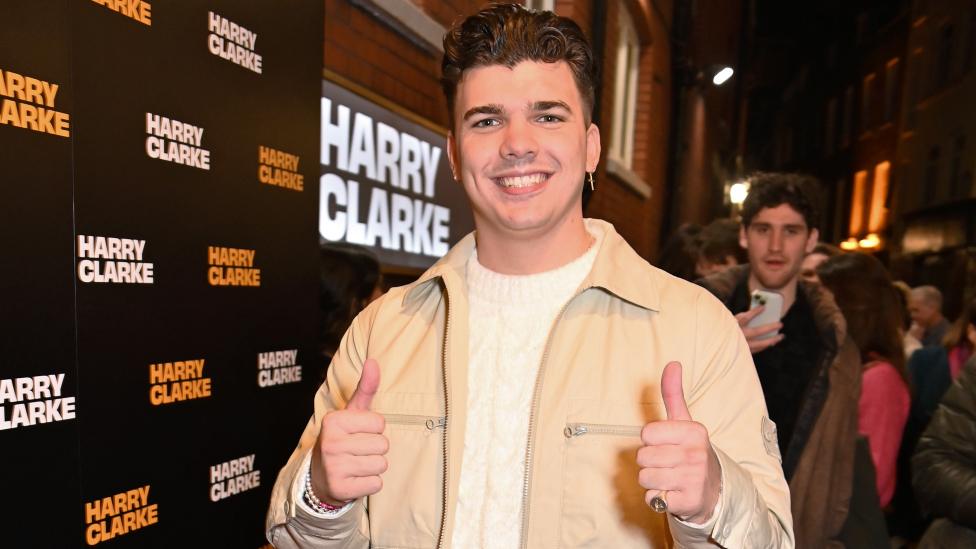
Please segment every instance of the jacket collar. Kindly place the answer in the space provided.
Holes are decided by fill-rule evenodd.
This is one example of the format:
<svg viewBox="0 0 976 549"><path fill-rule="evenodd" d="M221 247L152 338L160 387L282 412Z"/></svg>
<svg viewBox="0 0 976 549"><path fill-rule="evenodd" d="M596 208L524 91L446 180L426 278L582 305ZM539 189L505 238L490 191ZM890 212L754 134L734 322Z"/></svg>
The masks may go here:
<svg viewBox="0 0 976 549"><path fill-rule="evenodd" d="M582 283L582 288L601 288L624 300L644 308L656 311L660 310L660 290L665 274L653 268L630 247L609 222L595 219L584 219L585 228L601 242L593 267ZM454 245L448 253L418 278L407 290L404 296L404 305L424 293L421 289L442 280L450 287L456 282L465 287L465 266L475 247L475 233L471 232Z"/></svg>

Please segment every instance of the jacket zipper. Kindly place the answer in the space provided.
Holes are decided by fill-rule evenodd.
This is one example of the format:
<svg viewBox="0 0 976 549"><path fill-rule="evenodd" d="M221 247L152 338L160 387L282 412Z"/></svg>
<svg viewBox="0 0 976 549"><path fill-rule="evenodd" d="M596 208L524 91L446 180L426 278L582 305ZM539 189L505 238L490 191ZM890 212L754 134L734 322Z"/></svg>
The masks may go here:
<svg viewBox="0 0 976 549"><path fill-rule="evenodd" d="M439 549L443 547L446 530L446 525L448 510L448 487L449 483L447 429L443 428L442 433L442 473L443 477L442 488L442 513L441 524L436 547ZM445 327L442 348L442 375L444 395L444 423L445 427L449 413L447 348L449 339L450 315L451 311L447 289L445 282L444 289L445 311Z"/></svg>
<svg viewBox="0 0 976 549"><path fill-rule="evenodd" d="M562 307L556 317L546 341L545 349L535 381L534 390L531 404L525 458L525 473L523 483L522 505L521 512L522 517L520 548L526 549L529 517L528 504L531 487L532 461L534 450L534 441L536 426L536 412L541 393L542 381L552 341L556 328L570 303L590 287L586 287L574 294Z"/></svg>
<svg viewBox="0 0 976 549"><path fill-rule="evenodd" d="M640 436L642 427L635 426L613 425L586 423L568 423L564 431L564 435L569 439L589 434L594 435L604 435L634 437Z"/></svg>
<svg viewBox="0 0 976 549"><path fill-rule="evenodd" d="M436 417L420 415L392 414L385 414L384 417L387 424L404 425L424 425L430 432L437 428L446 427L446 417Z"/></svg>

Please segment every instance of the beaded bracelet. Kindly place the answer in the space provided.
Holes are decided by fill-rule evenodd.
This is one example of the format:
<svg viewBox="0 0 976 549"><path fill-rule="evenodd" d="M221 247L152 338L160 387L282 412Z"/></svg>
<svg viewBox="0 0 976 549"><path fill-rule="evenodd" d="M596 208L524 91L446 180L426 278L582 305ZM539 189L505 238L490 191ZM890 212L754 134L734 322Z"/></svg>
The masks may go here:
<svg viewBox="0 0 976 549"><path fill-rule="evenodd" d="M314 510L324 512L333 513L344 508L348 503L343 504L339 506L335 506L320 500L313 492L311 480L311 471L309 470L306 475L305 480L305 491L304 495L306 501Z"/></svg>

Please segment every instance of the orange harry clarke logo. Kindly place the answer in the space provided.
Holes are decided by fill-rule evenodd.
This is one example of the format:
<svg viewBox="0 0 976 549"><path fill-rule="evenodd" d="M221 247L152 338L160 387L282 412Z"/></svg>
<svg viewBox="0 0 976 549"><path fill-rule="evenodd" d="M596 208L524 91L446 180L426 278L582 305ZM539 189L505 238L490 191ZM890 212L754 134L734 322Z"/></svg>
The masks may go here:
<svg viewBox="0 0 976 549"><path fill-rule="evenodd" d="M150 390L149 394L151 404L155 406L194 399L209 398L212 394L211 378L203 376L205 360L200 359L150 364L149 369Z"/></svg>
<svg viewBox="0 0 976 549"><path fill-rule="evenodd" d="M70 115L56 110L54 105L60 85L0 68L0 125L9 125L20 128L63 137L70 137Z"/></svg>
<svg viewBox="0 0 976 549"><path fill-rule="evenodd" d="M261 183L301 192L304 188L304 175L297 173L300 160L299 156L264 146L258 146L258 179Z"/></svg>
<svg viewBox="0 0 976 549"><path fill-rule="evenodd" d="M256 250L252 249L235 248L214 246L208 246L208 262L207 281L212 286L234 286L257 287L261 286L261 270L255 266Z"/></svg>
<svg viewBox="0 0 976 549"><path fill-rule="evenodd" d="M151 26L151 4L143 0L91 0L95 3L148 26Z"/></svg>
<svg viewBox="0 0 976 549"><path fill-rule="evenodd" d="M149 502L150 485L140 487L84 503L85 521L87 525L85 532L85 540L88 545L95 545L135 531L154 524L158 523L158 504Z"/></svg>

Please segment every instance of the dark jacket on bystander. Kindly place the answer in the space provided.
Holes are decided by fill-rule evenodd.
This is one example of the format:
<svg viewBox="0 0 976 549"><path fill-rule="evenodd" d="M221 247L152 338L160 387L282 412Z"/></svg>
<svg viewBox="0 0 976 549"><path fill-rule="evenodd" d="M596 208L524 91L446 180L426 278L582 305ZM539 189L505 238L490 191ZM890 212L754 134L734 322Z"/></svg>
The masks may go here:
<svg viewBox="0 0 976 549"><path fill-rule="evenodd" d="M961 374L948 390L919 441L912 462L914 489L923 510L934 517L945 517L949 522L937 520L923 538L923 544L928 547L950 548L955 547L973 547L976 542L976 356L969 360Z"/></svg>
<svg viewBox="0 0 976 549"><path fill-rule="evenodd" d="M860 395L861 359L856 346L847 334L845 321L830 292L821 286L800 281L798 287L811 311L821 347L817 364L797 403L798 410L790 441L784 441L783 467L790 485L796 546L824 548L843 547L842 532L850 510L854 470L856 439L858 435L858 404ZM747 281L749 265L741 265L698 281L736 314L732 304L737 288Z"/></svg>

